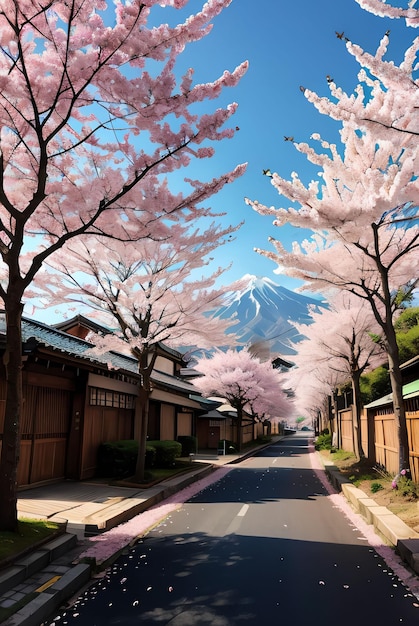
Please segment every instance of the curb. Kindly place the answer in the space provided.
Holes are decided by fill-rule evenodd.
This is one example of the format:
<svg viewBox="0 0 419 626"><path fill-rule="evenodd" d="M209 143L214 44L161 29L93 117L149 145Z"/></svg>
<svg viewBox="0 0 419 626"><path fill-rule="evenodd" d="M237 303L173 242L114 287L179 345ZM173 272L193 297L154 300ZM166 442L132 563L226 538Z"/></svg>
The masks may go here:
<svg viewBox="0 0 419 626"><path fill-rule="evenodd" d="M334 465L325 463L319 454L329 480L336 490L342 493L352 507L368 524L373 526L376 533L389 545L395 548L396 553L403 559L416 574L419 574L419 534L412 529L399 518L385 507L379 505L363 491L352 484L349 480L342 476Z"/></svg>
<svg viewBox="0 0 419 626"><path fill-rule="evenodd" d="M179 491L205 477L217 469L217 466L209 465L209 466L198 469L183 478L176 478L166 481L167 486L157 492L145 500L142 500L133 506L134 498L127 499L124 504L118 503L105 509L103 513L103 521L96 524L85 524L85 537L94 536L105 532L125 522L139 514L147 510ZM114 508L114 514L109 518L109 514ZM94 517L97 519L101 516L97 512Z"/></svg>

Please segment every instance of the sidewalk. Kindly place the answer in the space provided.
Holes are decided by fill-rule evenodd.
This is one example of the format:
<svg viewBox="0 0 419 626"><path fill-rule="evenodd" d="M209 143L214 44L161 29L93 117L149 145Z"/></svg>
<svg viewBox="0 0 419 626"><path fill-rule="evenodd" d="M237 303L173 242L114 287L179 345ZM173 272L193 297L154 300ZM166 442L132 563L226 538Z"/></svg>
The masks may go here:
<svg viewBox="0 0 419 626"><path fill-rule="evenodd" d="M18 495L18 517L34 517L66 524L67 532L76 534L79 539L102 533L151 507L179 490L204 477L218 467L223 465L237 462L248 454L253 454L258 448L252 448L251 452L221 456L205 454L195 454L191 459L192 471L183 473L149 488L139 488L111 486L104 480L78 481L66 481L21 491Z"/></svg>
<svg viewBox="0 0 419 626"><path fill-rule="evenodd" d="M40 626L51 614L89 582L94 571L94 563L79 562L79 558L89 544L89 538L105 532L145 511L191 484L207 476L223 465L236 463L266 446L262 445L240 454L220 456L205 454L196 454L191 459L192 471L177 476L146 489L110 486L104 481L88 481L84 482L66 481L20 491L18 495L18 516L52 520L65 525L67 532L16 560L7 567L0 569L0 609L17 610L1 624L5 626ZM283 437L273 437L270 445Z"/></svg>

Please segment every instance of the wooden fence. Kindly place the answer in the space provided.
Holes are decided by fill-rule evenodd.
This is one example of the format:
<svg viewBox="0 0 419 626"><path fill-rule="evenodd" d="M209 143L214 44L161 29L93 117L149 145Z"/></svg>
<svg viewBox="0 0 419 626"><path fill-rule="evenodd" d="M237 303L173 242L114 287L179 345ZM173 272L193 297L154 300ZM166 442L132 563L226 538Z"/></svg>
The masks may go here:
<svg viewBox="0 0 419 626"><path fill-rule="evenodd" d="M364 410L361 420L361 436L364 453L374 463L380 466L391 475L395 476L399 470L399 454L397 433L392 405L387 405L376 408L368 413ZM408 431L411 478L415 483L419 483L419 396L405 400L407 427ZM351 409L346 409L339 412L339 423L341 438L340 447L345 450L354 452L353 441L353 418Z"/></svg>
<svg viewBox="0 0 419 626"><path fill-rule="evenodd" d="M340 447L344 450L354 452L354 437L353 420L353 416L352 407L339 411L340 429Z"/></svg>
<svg viewBox="0 0 419 626"><path fill-rule="evenodd" d="M381 407L373 417L374 421L375 441L375 460L376 464L385 469L391 475L395 476L399 470L399 455L394 415L391 407Z"/></svg>
<svg viewBox="0 0 419 626"><path fill-rule="evenodd" d="M83 441L81 451L81 458L80 479L86 479L94 476L97 469L97 459L98 449L101 443L109 441L115 441L133 438L133 411L131 410L110 407L96 406L90 406L86 405L83 432Z"/></svg>

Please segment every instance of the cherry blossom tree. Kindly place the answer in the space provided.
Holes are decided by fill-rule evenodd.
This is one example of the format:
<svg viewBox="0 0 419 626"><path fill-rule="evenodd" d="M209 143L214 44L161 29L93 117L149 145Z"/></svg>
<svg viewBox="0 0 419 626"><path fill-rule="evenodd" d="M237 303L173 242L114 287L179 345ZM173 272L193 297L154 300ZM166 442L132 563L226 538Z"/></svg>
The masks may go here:
<svg viewBox="0 0 419 626"><path fill-rule="evenodd" d="M419 45L419 39L415 38L406 51L399 65L392 61L386 59L390 41L390 35L388 31L383 37L374 55L347 39L346 48L359 65L358 84L353 93L346 93L341 87L337 86L333 78L328 78L329 98L320 95L305 87L301 87L305 97L323 114L351 126L359 132L368 132L381 142L392 145L394 158L396 162L399 154L403 153L405 163L408 156L415 162L417 141L419 132L417 98L418 100L418 87L416 81L416 61ZM416 202L416 197L410 197L411 201Z"/></svg>
<svg viewBox="0 0 419 626"><path fill-rule="evenodd" d="M226 351L218 350L210 357L200 358L194 367L201 375L192 382L205 397L215 396L224 397L237 412L237 447L240 452L242 444L242 430L244 414L275 417L287 415L292 411L292 406L281 386L282 377L278 370L274 369L269 361L262 362L246 349L238 350L230 349Z"/></svg>
<svg viewBox="0 0 419 626"><path fill-rule="evenodd" d="M327 368L327 363L324 361L319 361L314 368L310 368L309 361L301 365L290 370L285 376L284 386L288 389L294 390L299 389L294 399L295 414L307 417L316 424L318 432L321 432L326 426L332 433L333 429L329 407L329 398L334 396L334 391L341 382L342 378L341 374Z"/></svg>
<svg viewBox="0 0 419 626"><path fill-rule="evenodd" d="M306 338L296 345L297 353L293 359L297 368L305 370L322 369L328 371L327 380L342 384L350 380L352 385L354 408L355 408L354 451L358 459L365 456L362 446L361 431L361 413L362 407L360 387L360 378L365 371L381 364L385 355L379 342L372 339L380 334L381 330L368 303L348 292L339 292L330 303L330 308L320 312L313 311L311 316L313 321L311 325L294 324L298 332ZM296 385L294 393L298 396L300 386Z"/></svg>
<svg viewBox="0 0 419 626"><path fill-rule="evenodd" d="M254 422L262 422L269 421L273 422L286 417L288 421L294 418L294 404L292 399L284 389L284 374L272 366L270 362L259 359L261 366L258 372L258 384L264 391L254 399L249 401L246 410L250 415ZM278 388L282 390L280 401L278 403ZM254 356L252 351L249 353ZM264 366L268 363L268 367Z"/></svg>
<svg viewBox="0 0 419 626"><path fill-rule="evenodd" d="M416 0L405 2L408 6L406 7L394 6L387 4L386 0L355 0L362 8L374 14L382 17L397 18L404 18L408 26L416 27L419 26L419 9L415 8Z"/></svg>
<svg viewBox="0 0 419 626"><path fill-rule="evenodd" d="M258 251L277 263L287 274L306 280L306 288L321 290L335 288L350 291L368 302L382 331L383 341L388 357L399 446L399 469L409 468L408 439L402 392L399 354L393 320L400 302L398 290L402 287L406 296L413 292L418 283L419 267L419 232L417 207L419 186L416 178L419 144L408 140L405 151L390 138L381 136L382 124L357 127L353 120L342 120L341 135L342 145L331 144L322 140L318 134L313 135L313 140L321 145L318 149L306 143L296 144L296 148L321 170L318 179L305 185L294 172L291 180L286 180L277 174L269 174L273 185L281 195L297 204L289 208L266 207L255 201L247 201L259 213L274 215L277 227L287 223L313 231L314 235L300 244L294 243L292 251L287 251L279 240L272 240L275 251ZM388 112L390 127L393 110ZM329 114L325 104L322 111ZM374 134L376 128L380 129L378 135Z"/></svg>
<svg viewBox="0 0 419 626"><path fill-rule="evenodd" d="M3 2L0 14L0 143L0 244L1 266L0 296L5 308L7 331L5 358L7 393L0 471L0 488L3 504L0 513L0 530L15 530L17 521L16 500L16 471L19 455L19 429L22 397L21 316L25 292L44 262L67 242L85 233L104 234L121 239L148 237L160 217L169 219L177 211L196 215L205 200L243 172L244 165L208 182L186 179L184 192L169 192L170 173L213 154L213 142L234 136L234 128L222 128L236 110L236 104L197 115L195 104L218 98L223 88L235 86L247 69L246 63L207 84L193 85L193 71L189 70L179 81L176 77L176 60L187 44L198 40L210 33L212 20L229 4L231 0L208 0L199 12L173 27L152 25L154 5L179 9L187 5L187 0L117 0L113 10L102 0L73 0L67 3L56 0Z"/></svg>
<svg viewBox="0 0 419 626"><path fill-rule="evenodd" d="M113 331L101 336L92 334L89 338L95 345L92 352L115 350L131 353L138 360L138 371L141 376L136 404L135 425L139 448L134 479L139 482L144 481L145 459L150 395L152 391L151 377L157 355L157 345L163 342L171 346L196 346L209 348L234 342L234 335L226 336L226 330L235 320L220 320L215 314L227 292L226 288L213 286L223 272L222 268L204 277L200 273L209 261L209 255L219 246L229 242L236 227L221 228L214 224L203 231L191 230L191 225L171 224L167 229L167 235L163 240L143 239L137 242L129 242L93 237L81 238L65 246L51 261L52 270L48 275L40 274L40 287L48 305L65 302L86 309L86 313ZM238 283L228 286L229 290L241 287Z"/></svg>

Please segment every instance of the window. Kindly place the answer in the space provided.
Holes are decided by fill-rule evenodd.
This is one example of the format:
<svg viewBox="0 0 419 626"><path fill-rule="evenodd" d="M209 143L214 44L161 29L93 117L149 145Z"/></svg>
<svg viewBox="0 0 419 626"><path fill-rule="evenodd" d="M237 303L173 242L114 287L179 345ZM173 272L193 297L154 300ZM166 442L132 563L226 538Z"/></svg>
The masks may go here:
<svg viewBox="0 0 419 626"><path fill-rule="evenodd" d="M106 390L94 387L90 387L90 405L129 409L134 409L135 396L118 392Z"/></svg>

